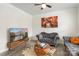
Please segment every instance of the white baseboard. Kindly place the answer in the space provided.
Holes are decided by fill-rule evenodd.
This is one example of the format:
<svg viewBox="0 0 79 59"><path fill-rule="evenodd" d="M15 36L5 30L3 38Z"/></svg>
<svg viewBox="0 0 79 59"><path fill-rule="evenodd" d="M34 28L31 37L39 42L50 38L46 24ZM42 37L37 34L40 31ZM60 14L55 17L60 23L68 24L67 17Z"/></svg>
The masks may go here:
<svg viewBox="0 0 79 59"><path fill-rule="evenodd" d="M0 54L4 52L8 51L8 48L5 49L0 51Z"/></svg>

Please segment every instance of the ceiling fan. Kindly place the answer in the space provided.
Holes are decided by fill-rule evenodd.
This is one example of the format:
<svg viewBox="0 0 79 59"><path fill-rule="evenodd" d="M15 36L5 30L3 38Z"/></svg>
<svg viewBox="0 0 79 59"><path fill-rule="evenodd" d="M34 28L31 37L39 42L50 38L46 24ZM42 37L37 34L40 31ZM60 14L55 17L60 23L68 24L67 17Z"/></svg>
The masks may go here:
<svg viewBox="0 0 79 59"><path fill-rule="evenodd" d="M46 7L51 8L53 7L45 3L40 3L42 4L35 4L33 5L37 6L41 5L41 10L45 9Z"/></svg>

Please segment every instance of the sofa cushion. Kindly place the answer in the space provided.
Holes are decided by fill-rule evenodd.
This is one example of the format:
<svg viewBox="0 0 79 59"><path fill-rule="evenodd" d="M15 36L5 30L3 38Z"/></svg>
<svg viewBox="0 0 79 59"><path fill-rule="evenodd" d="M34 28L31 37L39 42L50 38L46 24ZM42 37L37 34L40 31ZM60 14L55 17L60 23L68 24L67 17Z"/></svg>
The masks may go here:
<svg viewBox="0 0 79 59"><path fill-rule="evenodd" d="M56 33L50 33L50 38L54 39L57 35L58 37L58 34Z"/></svg>
<svg viewBox="0 0 79 59"><path fill-rule="evenodd" d="M68 40L73 44L77 44L78 46L79 42L79 38L77 37L72 37Z"/></svg>
<svg viewBox="0 0 79 59"><path fill-rule="evenodd" d="M43 38L50 38L50 35L46 33L42 33Z"/></svg>
<svg viewBox="0 0 79 59"><path fill-rule="evenodd" d="M39 34L39 39L42 39L43 38L42 34Z"/></svg>
<svg viewBox="0 0 79 59"><path fill-rule="evenodd" d="M43 38L38 40L41 42L42 44L42 42L46 43L48 40L47 39L49 38Z"/></svg>
<svg viewBox="0 0 79 59"><path fill-rule="evenodd" d="M42 44L42 42L47 43L54 44L54 40L49 38L44 38L39 40Z"/></svg>

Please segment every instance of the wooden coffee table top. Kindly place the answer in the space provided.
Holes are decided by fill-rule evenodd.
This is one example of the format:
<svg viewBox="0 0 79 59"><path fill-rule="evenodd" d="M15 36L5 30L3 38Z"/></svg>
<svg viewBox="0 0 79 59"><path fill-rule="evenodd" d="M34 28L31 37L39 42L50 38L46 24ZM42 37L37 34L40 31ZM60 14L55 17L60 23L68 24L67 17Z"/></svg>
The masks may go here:
<svg viewBox="0 0 79 59"><path fill-rule="evenodd" d="M41 55L53 55L56 50L56 48L51 46L48 44L46 44L44 48L41 48L37 43L35 46L35 50L36 54ZM44 53L43 54L43 52L44 52Z"/></svg>

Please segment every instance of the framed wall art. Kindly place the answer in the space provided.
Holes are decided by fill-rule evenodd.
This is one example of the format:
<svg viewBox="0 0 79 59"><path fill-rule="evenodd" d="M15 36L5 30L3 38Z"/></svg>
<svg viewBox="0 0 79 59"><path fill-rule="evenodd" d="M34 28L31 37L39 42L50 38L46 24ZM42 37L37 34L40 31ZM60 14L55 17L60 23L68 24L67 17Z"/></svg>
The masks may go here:
<svg viewBox="0 0 79 59"><path fill-rule="evenodd" d="M53 28L58 27L58 16L52 16L48 17L45 17L41 18L41 27L44 28Z"/></svg>

